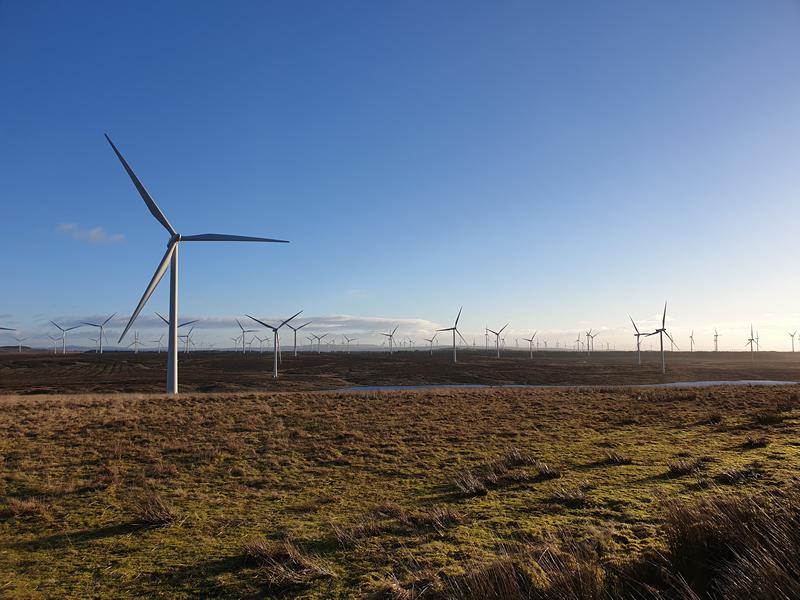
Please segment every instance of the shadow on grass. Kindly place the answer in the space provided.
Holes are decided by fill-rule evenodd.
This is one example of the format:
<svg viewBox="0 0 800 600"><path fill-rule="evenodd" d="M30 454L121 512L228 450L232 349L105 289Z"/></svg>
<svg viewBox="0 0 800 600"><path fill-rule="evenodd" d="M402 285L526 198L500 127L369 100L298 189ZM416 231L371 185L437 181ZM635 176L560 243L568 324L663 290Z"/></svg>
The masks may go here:
<svg viewBox="0 0 800 600"><path fill-rule="evenodd" d="M18 543L14 546L30 550L54 547L68 546L84 544L111 537L127 535L151 529L155 529L159 526L145 525L130 522L98 528L55 534L38 538L34 540Z"/></svg>

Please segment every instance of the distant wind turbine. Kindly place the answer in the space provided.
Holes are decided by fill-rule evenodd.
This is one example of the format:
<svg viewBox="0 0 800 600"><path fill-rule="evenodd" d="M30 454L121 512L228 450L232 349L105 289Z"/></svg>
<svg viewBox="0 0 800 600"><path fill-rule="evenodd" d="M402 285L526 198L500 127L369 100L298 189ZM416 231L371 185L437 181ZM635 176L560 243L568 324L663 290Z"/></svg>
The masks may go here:
<svg viewBox="0 0 800 600"><path fill-rule="evenodd" d="M356 339L358 338L350 338L346 335L343 335L344 340L345 338L346 344L346 350L349 355L350 352L350 343L358 340Z"/></svg>
<svg viewBox="0 0 800 600"><path fill-rule="evenodd" d="M666 330L665 324L667 305L666 301L662 318L662 323L661 327L655 330L652 335L658 334L659 336L660 343L662 374L665 374L665 351L664 347L663 336L666 335L667 337L674 346L677 347L672 338Z"/></svg>
<svg viewBox="0 0 800 600"><path fill-rule="evenodd" d="M398 324L390 333L379 333L381 335L388 338L388 344L390 356L393 352L394 348L394 335L397 330L399 326Z"/></svg>
<svg viewBox="0 0 800 600"><path fill-rule="evenodd" d="M247 317L256 322L273 331L274 360L273 361L273 378L278 378L278 368L279 336L279 330L285 325L303 312L302 310L296 313L276 326L267 323L248 314Z"/></svg>
<svg viewBox="0 0 800 600"><path fill-rule="evenodd" d="M436 338L437 334L433 334L435 335L431 337L433 338L425 338L425 342L429 342L430 346L430 355L434 354L433 353L433 345Z"/></svg>
<svg viewBox="0 0 800 600"><path fill-rule="evenodd" d="M82 322L83 325L99 328L99 353L102 354L103 352L104 335L105 333L104 328L116 314L116 312L100 323Z"/></svg>
<svg viewBox="0 0 800 600"><path fill-rule="evenodd" d="M641 366L641 349L640 351L641 338L651 335L647 333L641 333L630 315L629 314L629 318L634 328L636 333L634 334L636 339L637 360L638 366Z"/></svg>
<svg viewBox="0 0 800 600"><path fill-rule="evenodd" d="M293 353L296 358L297 354L297 331L312 323L311 322L307 322L302 325L295 327L290 323L285 324L293 331L294 342L293 347Z"/></svg>
<svg viewBox="0 0 800 600"><path fill-rule="evenodd" d="M797 330L793 331L795 332L790 332L789 334L791 338L792 347L792 351L794 354L795 350L795 337L797 333Z"/></svg>
<svg viewBox="0 0 800 600"><path fill-rule="evenodd" d="M57 327L61 331L62 349L62 354L66 354L66 334L67 332L78 328L81 325L72 326L74 327L63 328L58 324L51 320L50 323Z"/></svg>
<svg viewBox="0 0 800 600"><path fill-rule="evenodd" d="M714 330L714 351L717 352L718 352L718 339L719 335L716 328Z"/></svg>
<svg viewBox="0 0 800 600"><path fill-rule="evenodd" d="M466 341L460 332L457 327L463 308L463 305L459 310L455 321L453 327L447 328L438 329L437 332L452 331L453 357L453 362L456 363L457 361L457 356L456 335L458 335L464 343L466 345L468 345Z"/></svg>
<svg viewBox="0 0 800 600"><path fill-rule="evenodd" d="M506 323L503 327L498 330L500 331L496 331L487 328L487 331L495 335L496 337L496 357L499 358L500 356L500 336L503 331L507 327L509 323Z"/></svg>
<svg viewBox="0 0 800 600"><path fill-rule="evenodd" d="M57 354L57 345L61 338L57 336L52 336L48 335L48 336L51 340L53 343L53 354Z"/></svg>
<svg viewBox="0 0 800 600"><path fill-rule="evenodd" d="M750 338L748 338L747 342L745 345L746 348L749 344L751 355L751 362L754 362L754 345L756 341L756 339L754 336L752 323L751 325L751 331Z"/></svg>
<svg viewBox="0 0 800 600"><path fill-rule="evenodd" d="M242 343L242 351L244 354L246 349L245 345L246 343L245 340L245 333L254 333L258 331L254 329L245 329L242 325L238 319L235 319L237 324L242 332L242 337L241 335ZM245 315L248 316L250 315Z"/></svg>
<svg viewBox="0 0 800 600"><path fill-rule="evenodd" d="M690 352L693 352L694 343L693 330L692 331L689 337L690 341Z"/></svg>
<svg viewBox="0 0 800 600"><path fill-rule="evenodd" d="M18 353L22 353L22 342L23 342L29 339L28 337L15 337L15 339L18 343Z"/></svg>
<svg viewBox="0 0 800 600"><path fill-rule="evenodd" d="M531 337L532 338L523 338L523 341L527 341L529 344L530 358L532 361L533 357L533 344L535 337L536 339L537 332L534 332Z"/></svg>
<svg viewBox="0 0 800 600"><path fill-rule="evenodd" d="M120 338L118 344L122 341L169 267L170 269L170 301L167 374L167 394L178 394L178 256L179 246L182 241L212 242L225 241L254 242L287 243L287 241L268 238L250 237L222 234L204 234L188 236L181 236L172 226L106 133L106 138L151 213L169 233L169 240L166 251Z"/></svg>

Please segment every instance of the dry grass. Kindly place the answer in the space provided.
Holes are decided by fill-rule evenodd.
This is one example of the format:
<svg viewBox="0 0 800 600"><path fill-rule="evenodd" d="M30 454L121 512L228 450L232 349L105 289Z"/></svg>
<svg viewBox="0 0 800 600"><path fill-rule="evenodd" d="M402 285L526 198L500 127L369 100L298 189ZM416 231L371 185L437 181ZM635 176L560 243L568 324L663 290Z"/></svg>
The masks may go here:
<svg viewBox="0 0 800 600"><path fill-rule="evenodd" d="M688 507L717 496L772 493L763 509L782 505L778 490L788 494L800 467L796 411L791 405L775 411L793 392L792 388L718 388L693 391L606 390L441 390L424 392L295 394L246 393L165 397L144 395L0 397L0 508L0 588L7 597L262 597L353 598L377 592L388 598L513 597L514 588L532 598L587 598L618 583L614 569L631 566L632 557L670 554L668 506L653 499L681 497ZM742 439L760 412L780 413L782 422L768 431L769 446L754 444L743 452ZM724 426L709 427L700 423L715 412L724 416ZM675 462L691 477L671 476L664 465ZM467 472L474 487L461 490L453 482ZM730 565L709 575L720 587ZM638 566L636 576L668 589ZM758 560L774 563L779 555L761 553Z"/></svg>

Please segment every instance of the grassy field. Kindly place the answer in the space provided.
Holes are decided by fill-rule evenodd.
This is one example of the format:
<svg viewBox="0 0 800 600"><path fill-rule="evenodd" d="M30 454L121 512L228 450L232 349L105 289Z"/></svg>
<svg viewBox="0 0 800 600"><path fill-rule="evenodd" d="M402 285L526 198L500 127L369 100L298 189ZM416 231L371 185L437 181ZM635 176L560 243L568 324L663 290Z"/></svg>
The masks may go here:
<svg viewBox="0 0 800 600"><path fill-rule="evenodd" d="M769 388L725 387L695 390L450 390L380 393L252 393L184 394L177 399L132 394L12 396L0 397L0 593L8 597L193 597L202 596L338 598L491 597L485 587L495 580L553 590L566 568L598 584L625 565L675 549L675 515L703 500L791 490L800 465L798 392L793 386ZM526 596L596 598L587 594ZM495 597L518 597L507 590Z"/></svg>
<svg viewBox="0 0 800 600"><path fill-rule="evenodd" d="M661 375L659 353L643 351L643 366L638 368L634 352L596 352L589 358L581 352L536 352L532 361L527 352L506 350L499 360L491 352L470 350L460 352L458 364L453 364L450 351L438 351L432 356L422 351L388 353L368 352L348 354L343 352L301 353L297 358L285 351L279 380L272 379L272 357L271 353L199 352L179 355L181 391L225 393L240 391L309 391L330 390L361 385L466 384L624 385L678 381L761 379L800 381L800 353L761 352L754 363L747 352L671 352L667 354L668 373ZM0 393L40 394L55 393L162 392L165 385L166 354L111 352L100 355L89 353L66 354L0 352Z"/></svg>

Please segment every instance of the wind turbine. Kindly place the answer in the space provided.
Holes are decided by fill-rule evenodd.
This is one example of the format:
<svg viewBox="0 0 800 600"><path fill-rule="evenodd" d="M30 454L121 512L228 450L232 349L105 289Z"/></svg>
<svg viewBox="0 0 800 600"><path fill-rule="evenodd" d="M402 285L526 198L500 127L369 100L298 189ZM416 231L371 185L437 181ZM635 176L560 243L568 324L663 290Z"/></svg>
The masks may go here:
<svg viewBox="0 0 800 600"><path fill-rule="evenodd" d="M191 339L191 334L193 333L194 327L191 327L187 333L179 337L179 339L183 340L184 344L184 353L187 354L189 353L189 346L194 344ZM244 334L241 335L244 337Z"/></svg>
<svg viewBox="0 0 800 600"><path fill-rule="evenodd" d="M652 335L659 334L661 356L662 374L665 374L665 352L664 347L663 336L665 335L676 348L678 344L674 344L674 341L666 330L665 324L667 304L666 301L662 318L662 326L654 331Z"/></svg>
<svg viewBox="0 0 800 600"><path fill-rule="evenodd" d="M759 334L757 330L755 336L756 348L756 352L760 352Z"/></svg>
<svg viewBox="0 0 800 600"><path fill-rule="evenodd" d="M95 353L99 353L98 352L99 337L97 338L93 338L89 337L88 339L91 341L95 342Z"/></svg>
<svg viewBox="0 0 800 600"><path fill-rule="evenodd" d="M438 334L435 333L433 337L431 338L424 338L424 340L430 344L430 354L432 357L433 351L433 344Z"/></svg>
<svg viewBox="0 0 800 600"><path fill-rule="evenodd" d="M714 332L714 351L717 352L718 352L718 341L719 333L718 335L717 330L715 327Z"/></svg>
<svg viewBox="0 0 800 600"><path fill-rule="evenodd" d="M467 343L460 332L457 328L458 323L463 307L463 305L459 310L458 314L453 327L449 328L445 328L436 330L437 332L452 331L453 355L453 363L457 362L456 335L457 334L466 345Z"/></svg>
<svg viewBox="0 0 800 600"><path fill-rule="evenodd" d="M591 342L591 335L592 329L591 329L586 332L586 345L587 357L590 356L592 347Z"/></svg>
<svg viewBox="0 0 800 600"><path fill-rule="evenodd" d="M797 329L793 332L789 333L790 337L791 337L792 347L792 351L794 354L795 350L795 337L797 333Z"/></svg>
<svg viewBox="0 0 800 600"><path fill-rule="evenodd" d="M302 310L282 322L277 326L273 326L250 315L245 315L250 319L273 331L274 355L273 374L273 378L278 378L278 362L279 340L279 329L303 312Z"/></svg>
<svg viewBox="0 0 800 600"><path fill-rule="evenodd" d="M500 335L503 331L508 325L510 323L506 323L499 331L495 331L487 328L487 331L495 335L496 337L496 355L498 359L500 356Z"/></svg>
<svg viewBox="0 0 800 600"><path fill-rule="evenodd" d="M594 352L594 340L601 332L599 331L589 336L591 341L591 351ZM601 352L602 350L602 344L601 346Z"/></svg>
<svg viewBox="0 0 800 600"><path fill-rule="evenodd" d="M745 347L750 346L751 358L751 362L754 362L754 343L756 342L756 338L754 336L752 323L751 325L751 333L750 337L745 345Z"/></svg>
<svg viewBox="0 0 800 600"><path fill-rule="evenodd" d="M532 360L533 358L533 342L536 337L537 333L538 332L534 332L531 337L532 338L521 338L525 341L529 342L530 359Z"/></svg>
<svg viewBox="0 0 800 600"><path fill-rule="evenodd" d="M61 327L60 325L51 320L50 323L57 327L61 331L62 349L62 354L66 354L66 334L67 332L78 328L80 325L75 326L66 328Z"/></svg>
<svg viewBox="0 0 800 600"><path fill-rule="evenodd" d="M390 333L381 333L379 334L388 338L388 344L390 355L393 353L394 345L394 335L397 330L399 326L398 324Z"/></svg>
<svg viewBox="0 0 800 600"><path fill-rule="evenodd" d="M307 322L302 325L295 327L288 323L286 324L289 328L293 330L294 343L293 347L293 351L295 358L297 355L297 331L312 323L311 322Z"/></svg>
<svg viewBox="0 0 800 600"><path fill-rule="evenodd" d="M23 342L29 339L28 337L16 337L16 335L14 339L18 342L18 353L22 353L22 342Z"/></svg>
<svg viewBox="0 0 800 600"><path fill-rule="evenodd" d="M326 333L318 337L316 334L311 334L313 338L317 341L317 353L320 354L321 352L321 343L322 339L328 335L330 335ZM312 352L313 350L313 341L312 343Z"/></svg>
<svg viewBox="0 0 800 600"><path fill-rule="evenodd" d="M242 325L238 319L235 320L242 332L241 338L242 340L242 352L245 353L246 344L245 339L245 333L254 333L258 331L254 329L245 329ZM250 315L245 315L248 316Z"/></svg>
<svg viewBox="0 0 800 600"><path fill-rule="evenodd" d="M350 338L346 335L343 335L344 338L346 342L346 347L348 355L350 352L350 343L354 341L357 341L357 338Z"/></svg>
<svg viewBox="0 0 800 600"><path fill-rule="evenodd" d="M51 340L52 341L54 346L53 350L53 354L57 354L57 344L58 342L61 338L57 336L52 336L48 335L48 336Z"/></svg>
<svg viewBox="0 0 800 600"><path fill-rule="evenodd" d="M120 338L119 343L123 339L166 272L170 267L170 302L167 375L167 394L178 394L178 357L177 353L178 299L178 262L179 246L182 241L212 242L223 241L286 243L286 240L218 234L204 234L188 236L182 236L171 225L107 134L106 138L151 213L169 233L169 240L166 251L142 297Z"/></svg>
<svg viewBox="0 0 800 600"><path fill-rule="evenodd" d="M104 330L105 327L114 316L116 316L116 312L106 319L102 323L98 323L82 322L83 325L91 326L99 328L99 353L103 354Z"/></svg>
<svg viewBox="0 0 800 600"><path fill-rule="evenodd" d="M689 337L690 341L690 352L693 352L694 341L693 334L693 329Z"/></svg>
<svg viewBox="0 0 800 600"><path fill-rule="evenodd" d="M129 349L132 345L134 348L134 354L138 354L139 343L140 345L139 339L138 332L134 332L134 339L131 344L128 345Z"/></svg>
<svg viewBox="0 0 800 600"><path fill-rule="evenodd" d="M641 351L640 349L641 337L646 337L652 334L641 333L630 315L629 314L629 318L636 332L635 335L636 339L637 359L638 366L641 366Z"/></svg>
<svg viewBox="0 0 800 600"><path fill-rule="evenodd" d="M157 344L157 353L161 353L162 342L164 335L163 337L163 333L157 340L151 340L151 343Z"/></svg>

